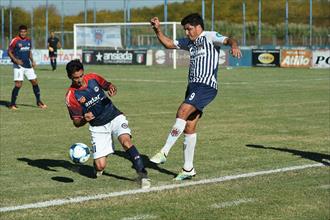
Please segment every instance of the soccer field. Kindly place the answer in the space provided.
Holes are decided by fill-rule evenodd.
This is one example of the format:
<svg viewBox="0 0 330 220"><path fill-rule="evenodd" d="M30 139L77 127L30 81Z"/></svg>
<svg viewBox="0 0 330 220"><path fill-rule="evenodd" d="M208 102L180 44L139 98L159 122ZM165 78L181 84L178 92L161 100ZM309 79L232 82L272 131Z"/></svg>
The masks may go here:
<svg viewBox="0 0 330 220"><path fill-rule="evenodd" d="M330 175L329 171L330 157L330 76L329 69L237 68L219 70L220 91L216 99L207 107L199 124L194 164L197 174L192 180L177 183L172 180L183 164L182 136L172 149L165 164L157 166L148 161L161 148L175 119L175 113L183 98L187 81L187 67L178 69L134 66L85 66L85 72L97 72L116 85L119 93L111 99L127 116L135 144L144 158L152 183L152 189L142 191L134 180L136 174L122 148L117 143L115 155L109 157L105 175L97 179L91 178L92 166L91 158L85 165L75 165L69 160L68 153L70 145L76 142L90 143L88 127L76 129L70 120L65 104L64 96L69 85L64 66L60 66L56 72L52 72L48 66L39 66L36 70L40 85L42 99L49 107L45 110L37 108L30 83L26 79L17 99L19 111L11 111L4 106L9 102L13 84L11 66L2 66L0 68L0 139L0 176L1 190L0 219L87 219L117 219L121 220L150 219L186 220L191 219L225 219L264 220L269 219L326 220L330 219ZM46 204L52 206L41 207Z"/></svg>

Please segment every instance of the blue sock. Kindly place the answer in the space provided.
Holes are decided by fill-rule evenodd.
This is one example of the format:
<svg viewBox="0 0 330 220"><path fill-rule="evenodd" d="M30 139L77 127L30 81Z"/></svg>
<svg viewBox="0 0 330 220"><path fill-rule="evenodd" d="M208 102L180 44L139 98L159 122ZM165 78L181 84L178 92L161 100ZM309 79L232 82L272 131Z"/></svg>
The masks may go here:
<svg viewBox="0 0 330 220"><path fill-rule="evenodd" d="M135 169L136 169L137 173L145 173L146 175L147 171L145 169L142 159L138 151L134 145L131 147L126 151L129 155Z"/></svg>
<svg viewBox="0 0 330 220"><path fill-rule="evenodd" d="M11 102L10 106L11 105L15 105L16 104L16 100L20 89L20 87L17 87L15 86L12 91Z"/></svg>
<svg viewBox="0 0 330 220"><path fill-rule="evenodd" d="M40 89L38 85L33 85L33 89L37 102L37 104L40 100Z"/></svg>

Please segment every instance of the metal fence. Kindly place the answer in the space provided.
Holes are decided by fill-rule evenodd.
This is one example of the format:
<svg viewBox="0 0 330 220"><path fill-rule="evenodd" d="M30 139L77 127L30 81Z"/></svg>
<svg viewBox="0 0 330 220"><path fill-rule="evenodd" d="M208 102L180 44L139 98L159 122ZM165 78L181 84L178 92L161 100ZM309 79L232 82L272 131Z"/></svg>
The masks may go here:
<svg viewBox="0 0 330 220"><path fill-rule="evenodd" d="M12 37L16 35L18 25L23 21L24 15L29 27L29 34L33 41L34 48L46 48L49 35L49 31L53 30L60 39L64 48L73 48L73 23L95 23L104 22L103 18L112 13L118 17L111 18L105 22L127 22L133 22L140 21L135 19L136 14L135 10L139 7L157 7L154 12L165 21L173 21L173 12L171 8L171 3L185 3L198 4L200 7L200 12L205 21L205 29L218 31L226 35L233 36L239 41L240 45L247 46L268 46L295 47L299 46L308 47L330 47L330 25L323 27L318 27L313 24L313 5L319 4L320 0L282 0L284 11L277 24L270 24L264 21L270 12L263 10L263 4L268 4L269 0L258 0L248 1L252 4L247 4L247 0L237 0L236 6L240 8L241 13L233 16L240 16L240 21L235 23L227 21L225 17L217 19L221 14L224 7L220 4L224 4L227 2L220 0L192 0L188 1L180 0L140 0L138 1L128 0L119 1L111 0L36 0L32 1L22 0L3 0L0 2L1 12L1 48L6 49ZM294 2L303 1L305 5L308 5L309 15L298 16L294 10L290 10L290 3ZM252 8L258 9L254 15L248 12ZM299 16L300 21L291 22L292 18ZM184 9L186 14L191 13L188 8ZM144 22L148 21L151 18L146 15Z"/></svg>

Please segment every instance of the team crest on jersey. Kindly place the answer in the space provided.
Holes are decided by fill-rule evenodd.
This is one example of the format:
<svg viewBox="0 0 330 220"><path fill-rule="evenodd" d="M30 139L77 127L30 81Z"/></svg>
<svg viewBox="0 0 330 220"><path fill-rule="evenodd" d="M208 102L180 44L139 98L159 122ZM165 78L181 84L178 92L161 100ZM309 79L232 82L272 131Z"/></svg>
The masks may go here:
<svg viewBox="0 0 330 220"><path fill-rule="evenodd" d="M97 86L95 86L94 89L95 92L98 92L99 91L99 87Z"/></svg>
<svg viewBox="0 0 330 220"><path fill-rule="evenodd" d="M22 47L24 46L20 43L18 43L18 47Z"/></svg>
<svg viewBox="0 0 330 220"><path fill-rule="evenodd" d="M86 98L83 96L77 101L80 101L78 102L82 104L86 102Z"/></svg>
<svg viewBox="0 0 330 220"><path fill-rule="evenodd" d="M171 136L176 137L180 134L179 130L175 128L173 130L172 128L171 135Z"/></svg>
<svg viewBox="0 0 330 220"><path fill-rule="evenodd" d="M128 124L124 123L120 125L122 126L121 127L125 129L129 128L128 127Z"/></svg>

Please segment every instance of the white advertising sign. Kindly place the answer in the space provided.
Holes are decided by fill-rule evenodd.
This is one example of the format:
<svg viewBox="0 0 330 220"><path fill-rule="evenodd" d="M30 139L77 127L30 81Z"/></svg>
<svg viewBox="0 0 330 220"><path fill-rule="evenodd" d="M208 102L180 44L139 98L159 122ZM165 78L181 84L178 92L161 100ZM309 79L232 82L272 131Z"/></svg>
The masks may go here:
<svg viewBox="0 0 330 220"><path fill-rule="evenodd" d="M37 65L41 65L50 64L49 52L45 49L41 49L43 50L34 50L32 51L33 55L33 57ZM66 50L58 50L57 53L57 64L65 64L74 59L74 50L68 50L64 49ZM77 55L80 59L81 61L82 57L82 50L77 50Z"/></svg>
<svg viewBox="0 0 330 220"><path fill-rule="evenodd" d="M314 51L313 52L313 60L312 67L315 68L330 68L330 50L316 50Z"/></svg>
<svg viewBox="0 0 330 220"><path fill-rule="evenodd" d="M106 26L88 27L82 27L78 26L77 29L76 35L77 39L77 46L101 47L113 47L117 48L118 47L122 47L120 26L111 26L113 27Z"/></svg>

